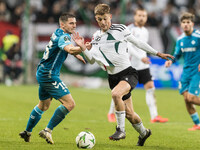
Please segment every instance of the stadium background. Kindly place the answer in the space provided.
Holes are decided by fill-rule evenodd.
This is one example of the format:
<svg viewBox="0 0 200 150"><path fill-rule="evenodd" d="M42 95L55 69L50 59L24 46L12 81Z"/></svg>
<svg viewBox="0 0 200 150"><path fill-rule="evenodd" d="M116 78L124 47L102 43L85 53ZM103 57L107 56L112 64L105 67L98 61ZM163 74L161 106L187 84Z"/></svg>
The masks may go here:
<svg viewBox="0 0 200 150"><path fill-rule="evenodd" d="M178 18L182 12L187 11L194 13L196 16L196 24L198 25L200 21L200 0L106 0L73 0L75 1L67 0L0 0L0 45L1 49L0 54L1 58L0 73L0 78L2 78L4 61L2 57L5 50L5 45L11 45L15 42L3 42L4 37L9 33L19 36L20 49L22 53L23 67L23 72L17 84L28 84L36 83L35 74L37 65L45 49L46 44L48 44L51 35L58 26L58 18L63 11L68 11L75 14L77 17L77 30L81 35L85 37L86 41L90 41L91 36L98 28L94 18L93 11L96 4L101 3L106 3L110 5L113 16L112 23L122 23L127 25L133 22L133 10L138 7L144 7L148 13L148 21L146 25L150 35L149 44L158 51L173 54L176 38L181 34L181 30L179 26ZM76 86L82 86L97 87L102 85L102 79L106 79L107 76L105 72L100 69L97 64L93 65L88 64L86 65L80 63L72 56L69 55L62 68L62 75L64 81L66 79L67 84L72 84ZM177 88L182 70L182 65L181 61L175 64L167 70L163 65L164 60L150 56L152 62L151 67L151 72L154 78L156 88L166 87L171 88ZM93 86L95 82L97 86ZM1 80L4 84L6 82Z"/></svg>

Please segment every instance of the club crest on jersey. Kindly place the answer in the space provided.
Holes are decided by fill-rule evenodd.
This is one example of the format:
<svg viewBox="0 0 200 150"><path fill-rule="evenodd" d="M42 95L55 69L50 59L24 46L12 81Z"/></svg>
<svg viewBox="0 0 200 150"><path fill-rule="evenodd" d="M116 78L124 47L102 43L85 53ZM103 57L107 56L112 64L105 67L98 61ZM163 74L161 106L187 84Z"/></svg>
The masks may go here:
<svg viewBox="0 0 200 150"><path fill-rule="evenodd" d="M70 40L68 36L66 36L64 37L65 43L70 42Z"/></svg>
<svg viewBox="0 0 200 150"><path fill-rule="evenodd" d="M193 39L191 43L193 45L196 43Z"/></svg>
<svg viewBox="0 0 200 150"><path fill-rule="evenodd" d="M101 37L99 36L98 35L95 39L95 41L100 41Z"/></svg>

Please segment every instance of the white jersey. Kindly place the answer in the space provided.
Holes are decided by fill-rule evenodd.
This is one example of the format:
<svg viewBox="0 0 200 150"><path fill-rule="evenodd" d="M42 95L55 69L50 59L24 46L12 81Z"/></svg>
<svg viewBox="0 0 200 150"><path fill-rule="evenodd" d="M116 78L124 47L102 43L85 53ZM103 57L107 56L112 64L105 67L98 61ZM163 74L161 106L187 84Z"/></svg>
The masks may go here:
<svg viewBox="0 0 200 150"><path fill-rule="evenodd" d="M87 59L90 63L94 63L95 60L103 69L107 71L108 74L115 74L131 66L131 63L129 59L129 55L127 45L128 41L136 45L140 48L156 56L157 52L158 51L156 51L148 45L140 41L139 41L134 37L126 26L121 24L112 24L110 28L106 32L102 32L101 30L96 31L91 42L92 46L91 51L85 50L84 53Z"/></svg>
<svg viewBox="0 0 200 150"><path fill-rule="evenodd" d="M146 64L141 61L142 58L147 57L147 53L144 51L139 49L134 45L132 43L128 43L128 49L132 49L133 50L129 51L131 63L132 67L136 69L137 70L142 70L148 68L149 68L149 64ZM143 42L147 43L149 39L149 35L148 30L144 27L138 27L133 24L130 24L128 27L131 32L134 36L140 40L144 41Z"/></svg>

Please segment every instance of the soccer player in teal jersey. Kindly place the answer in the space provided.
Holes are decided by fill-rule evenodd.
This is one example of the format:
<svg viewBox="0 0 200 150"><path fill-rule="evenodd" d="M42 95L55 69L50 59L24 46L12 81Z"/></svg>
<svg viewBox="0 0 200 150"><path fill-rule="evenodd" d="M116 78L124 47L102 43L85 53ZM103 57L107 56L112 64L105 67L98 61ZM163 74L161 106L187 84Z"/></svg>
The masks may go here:
<svg viewBox="0 0 200 150"><path fill-rule="evenodd" d="M35 106L30 115L26 128L26 130L20 133L20 137L24 139L24 141L29 142L32 130L40 120L42 115L49 107L53 98L57 99L62 103L55 111L46 128L39 132L40 137L46 139L47 143L53 144L52 135L51 135L53 128L57 126L74 107L75 103L69 90L61 80L59 76L61 67L63 63L69 54L71 54L81 61L85 63L85 62L82 56L77 54L82 53L82 49L78 46L74 46L71 42L71 33L75 34L76 24L76 19L74 15L66 13L63 13L59 19L60 28L57 29L52 35L44 53L43 57L40 62L38 66L36 75L39 86L39 100L40 98L39 104ZM84 39L79 39L77 40L83 42Z"/></svg>
<svg viewBox="0 0 200 150"><path fill-rule="evenodd" d="M178 39L176 43L175 51L174 56L176 61L177 60L183 55L184 61L183 71L179 85L180 94L182 94L184 98L186 105L187 110L191 117L195 125L187 130L200 130L200 122L198 114L195 108L194 104L199 105L200 105L200 98L198 97L200 93L200 31L198 30L193 29L195 16L193 14L189 13L185 13L180 17L181 27L184 32ZM166 61L165 66L168 67L173 63L171 60L167 60L169 61Z"/></svg>

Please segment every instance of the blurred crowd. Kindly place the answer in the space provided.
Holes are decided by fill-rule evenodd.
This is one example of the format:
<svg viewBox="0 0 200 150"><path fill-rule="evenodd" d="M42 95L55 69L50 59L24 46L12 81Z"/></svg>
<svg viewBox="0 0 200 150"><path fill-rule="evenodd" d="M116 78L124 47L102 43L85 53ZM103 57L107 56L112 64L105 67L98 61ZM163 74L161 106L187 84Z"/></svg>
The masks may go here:
<svg viewBox="0 0 200 150"><path fill-rule="evenodd" d="M200 23L200 0L0 0L0 22L6 22L18 27L21 29L24 13L27 7L27 3L31 4L30 5L28 12L30 16L30 21L33 23L58 23L58 19L62 12L67 11L72 13L76 15L78 24L96 24L93 11L95 6L99 3L108 3L111 7L111 13L113 14L112 23L122 23L127 25L133 21L133 12L136 8L141 7L146 9L148 13L148 17L147 26L156 27L160 31L163 43L165 50L167 47L169 37L167 37L170 27L179 24L179 17L181 13L187 11L192 13L196 15L196 24ZM0 51L0 60L3 65L3 82L6 82L6 78L14 80L17 79L22 71L21 54L20 41L20 37L14 37L17 36L11 33L13 32L9 32L1 39L2 45Z"/></svg>
<svg viewBox="0 0 200 150"><path fill-rule="evenodd" d="M72 0L29 0L30 5L30 9L31 21L34 22L57 23L58 18L63 11L67 11L76 14L78 22L91 23L95 23L93 11L96 4L101 3L108 3L111 7L111 11L113 15L113 22L118 23L129 23L134 9L138 7L144 7L148 12L149 17L147 25L152 26L162 26L166 27L178 23L178 17L182 11L186 11L193 12L196 16L196 22L199 23L200 21L200 0ZM20 26L21 24L22 16L25 9L27 0L0 0L0 21L7 21L13 24Z"/></svg>

